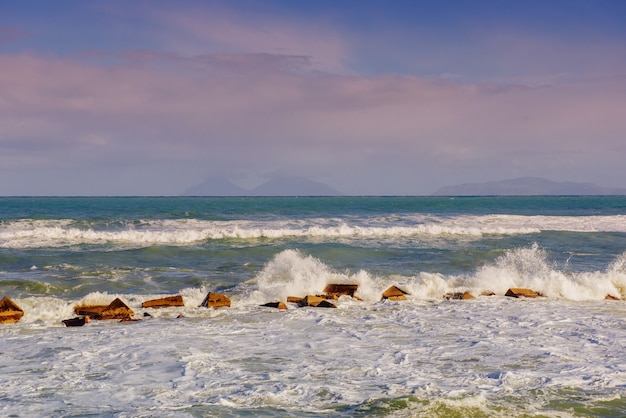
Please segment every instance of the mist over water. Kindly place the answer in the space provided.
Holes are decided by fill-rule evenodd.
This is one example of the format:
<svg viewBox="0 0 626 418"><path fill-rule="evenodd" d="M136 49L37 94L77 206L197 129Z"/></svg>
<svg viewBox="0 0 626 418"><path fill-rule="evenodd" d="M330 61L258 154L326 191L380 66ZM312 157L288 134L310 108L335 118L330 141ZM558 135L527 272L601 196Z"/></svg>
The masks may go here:
<svg viewBox="0 0 626 418"><path fill-rule="evenodd" d="M604 300L607 295L626 300L626 199L622 198L530 198L221 198L80 198L18 199L0 198L0 291L26 311L19 323L0 326L8 354L0 363L4 370L1 412L33 416L101 414L113 416L295 415L462 416L587 416L626 413L623 391L626 375L624 302ZM73 309L76 304L107 304L119 296L141 318L149 312L151 319L124 325L115 321L93 321L81 328L65 328L60 321L75 316ZM330 283L358 284L357 300L345 296L334 302L338 309L299 308L293 303L285 313L259 305L320 292ZM143 301L174 294L182 294L186 306L159 310L140 307ZM225 293L232 299L232 308L215 310L198 307L209 291ZM515 299L502 296L511 287L531 288L543 296L536 299ZM406 301L381 301L382 292L394 284L408 293ZM467 301L445 300L443 295L468 291L477 297Z"/></svg>

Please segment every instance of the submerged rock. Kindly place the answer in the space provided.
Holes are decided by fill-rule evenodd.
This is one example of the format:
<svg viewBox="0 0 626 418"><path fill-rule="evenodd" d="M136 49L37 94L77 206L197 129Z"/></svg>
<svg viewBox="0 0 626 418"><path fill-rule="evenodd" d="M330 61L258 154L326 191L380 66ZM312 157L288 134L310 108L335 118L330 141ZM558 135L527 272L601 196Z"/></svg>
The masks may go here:
<svg viewBox="0 0 626 418"><path fill-rule="evenodd" d="M261 306L275 308L281 310L286 310L288 309L287 305L283 302L272 302L261 305Z"/></svg>
<svg viewBox="0 0 626 418"><path fill-rule="evenodd" d="M66 327L75 327L82 326L89 322L89 316L84 316L82 317L77 317L70 319L62 320Z"/></svg>
<svg viewBox="0 0 626 418"><path fill-rule="evenodd" d="M327 297L337 299L341 296L346 295L354 298L354 293L358 290L358 285L354 284L328 284L324 289L324 293Z"/></svg>
<svg viewBox="0 0 626 418"><path fill-rule="evenodd" d="M622 300L618 297L608 294L605 296L605 300L621 301L619 300Z"/></svg>
<svg viewBox="0 0 626 418"><path fill-rule="evenodd" d="M6 296L0 300L0 323L13 323L17 322L21 319L24 314L23 310L9 298Z"/></svg>
<svg viewBox="0 0 626 418"><path fill-rule="evenodd" d="M443 296L444 299L449 300L463 300L472 299L476 298L470 293L468 292L455 292L451 293L448 293Z"/></svg>

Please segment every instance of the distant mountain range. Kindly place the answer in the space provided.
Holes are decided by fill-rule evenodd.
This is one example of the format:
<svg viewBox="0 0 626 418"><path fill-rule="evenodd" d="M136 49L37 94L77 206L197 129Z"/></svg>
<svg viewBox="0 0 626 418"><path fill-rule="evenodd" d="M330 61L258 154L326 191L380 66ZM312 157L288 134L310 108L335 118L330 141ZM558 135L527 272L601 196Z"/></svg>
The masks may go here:
<svg viewBox="0 0 626 418"><path fill-rule="evenodd" d="M513 179L480 183L467 183L459 185L442 187L432 194L434 196L510 196L517 195L521 196L542 195L626 195L626 189L601 187L590 183L557 182L541 178L531 177L525 177Z"/></svg>
<svg viewBox="0 0 626 418"><path fill-rule="evenodd" d="M333 188L323 183L318 182L302 177L278 177L270 180L251 190L242 188L223 178L210 178L198 185L191 187L181 194L181 196L341 196L342 194Z"/></svg>

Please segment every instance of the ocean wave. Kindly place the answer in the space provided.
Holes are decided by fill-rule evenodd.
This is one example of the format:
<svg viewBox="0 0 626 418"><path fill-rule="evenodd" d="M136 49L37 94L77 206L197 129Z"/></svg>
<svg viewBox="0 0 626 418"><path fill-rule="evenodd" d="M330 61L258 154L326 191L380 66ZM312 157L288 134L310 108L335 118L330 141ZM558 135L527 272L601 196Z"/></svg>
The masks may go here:
<svg viewBox="0 0 626 418"><path fill-rule="evenodd" d="M546 230L581 232L626 232L626 216L590 216L574 217L498 215L443 217L414 216L409 216L380 219L324 219L257 221L244 220L234 221L169 220L154 220L112 225L93 223L77 223L71 220L19 220L0 223L0 248L36 248L115 244L138 247L156 245L193 245L207 240L238 239L325 238L329 239L344 238L406 237L415 236L456 236L479 237L486 235L509 235L538 233Z"/></svg>

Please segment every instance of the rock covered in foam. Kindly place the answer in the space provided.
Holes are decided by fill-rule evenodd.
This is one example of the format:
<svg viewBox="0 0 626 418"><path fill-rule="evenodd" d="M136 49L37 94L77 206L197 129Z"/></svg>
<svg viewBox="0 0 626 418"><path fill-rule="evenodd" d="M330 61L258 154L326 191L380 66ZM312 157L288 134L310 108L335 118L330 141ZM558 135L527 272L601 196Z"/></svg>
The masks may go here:
<svg viewBox="0 0 626 418"><path fill-rule="evenodd" d="M357 284L328 284L323 291L326 296L330 298L337 299L341 296L347 296L354 297L355 292L359 289Z"/></svg>
<svg viewBox="0 0 626 418"><path fill-rule="evenodd" d="M449 300L463 300L474 299L475 297L470 293L466 291L467 292L458 292L448 293L443 296L444 299Z"/></svg>

